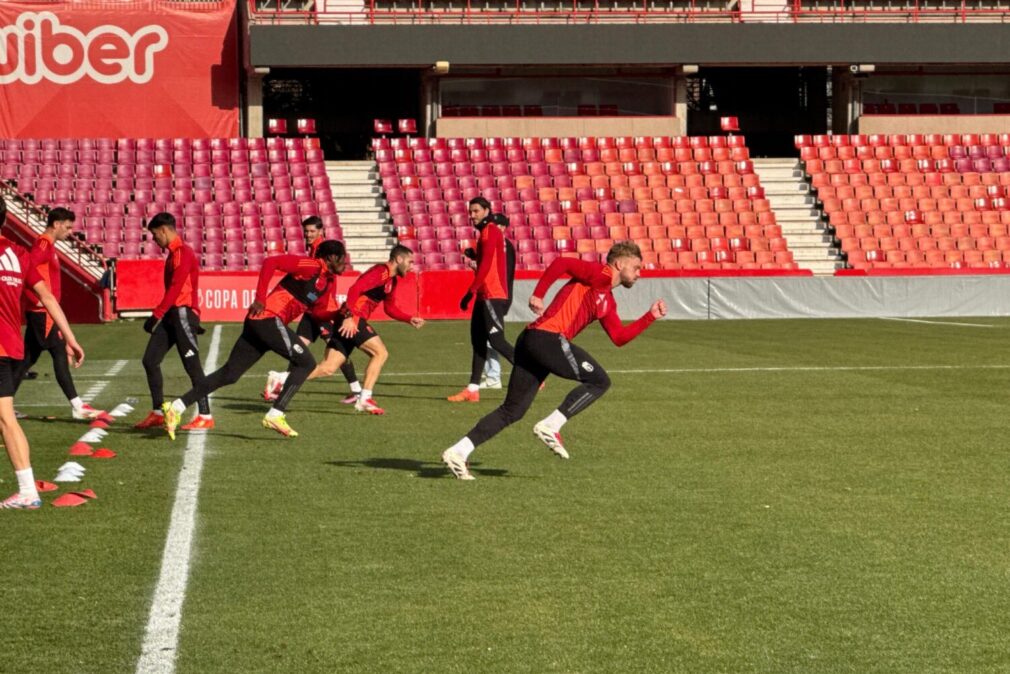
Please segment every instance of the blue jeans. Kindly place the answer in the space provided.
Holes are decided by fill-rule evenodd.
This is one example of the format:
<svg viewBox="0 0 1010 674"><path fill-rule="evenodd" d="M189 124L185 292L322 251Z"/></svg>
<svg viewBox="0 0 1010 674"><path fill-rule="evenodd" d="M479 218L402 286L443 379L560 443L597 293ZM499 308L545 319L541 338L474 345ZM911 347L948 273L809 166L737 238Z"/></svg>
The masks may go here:
<svg viewBox="0 0 1010 674"><path fill-rule="evenodd" d="M489 380L501 380L501 368L499 355L489 344L488 351L488 356L485 364L484 371L485 377Z"/></svg>

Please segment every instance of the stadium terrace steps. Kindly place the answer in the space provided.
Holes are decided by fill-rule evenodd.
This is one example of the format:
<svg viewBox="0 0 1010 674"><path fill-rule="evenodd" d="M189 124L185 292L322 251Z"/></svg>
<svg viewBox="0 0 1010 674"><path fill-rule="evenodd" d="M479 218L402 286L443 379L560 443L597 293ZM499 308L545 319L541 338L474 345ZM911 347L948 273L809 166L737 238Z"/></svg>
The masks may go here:
<svg viewBox="0 0 1010 674"><path fill-rule="evenodd" d="M802 167L801 162L794 158L766 158L753 160L754 168L759 177L767 198L797 263L802 267L812 270L815 275L833 275L836 270L844 267L844 262L824 221Z"/></svg>
<svg viewBox="0 0 1010 674"><path fill-rule="evenodd" d="M388 216L386 203L378 177L377 165L374 161L331 161L325 163L336 208L340 213L345 245L356 268L361 269L387 260L390 247L396 242L393 226Z"/></svg>

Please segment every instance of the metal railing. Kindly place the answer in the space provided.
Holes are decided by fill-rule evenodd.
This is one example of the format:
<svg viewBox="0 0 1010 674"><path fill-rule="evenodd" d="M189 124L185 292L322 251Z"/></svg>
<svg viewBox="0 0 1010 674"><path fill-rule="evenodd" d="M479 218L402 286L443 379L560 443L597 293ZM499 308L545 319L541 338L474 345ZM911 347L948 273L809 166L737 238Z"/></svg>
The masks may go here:
<svg viewBox="0 0 1010 674"><path fill-rule="evenodd" d="M248 0L250 24L337 24L360 25L389 24L417 25L442 24L523 24L688 23L811 23L815 24L888 23L1010 23L1010 9L981 7L965 0L950 6L938 6L915 0L901 7L856 6L842 2L821 6L794 0L790 8L779 11L753 11L740 9L736 1L726 5L700 4L695 0L685 0L682 8L671 5L656 8L654 0L642 0L641 5L613 4L594 0L591 5L583 0L576 0L553 7L525 7L522 0L491 6L487 5L475 6L468 0L459 7L441 8L426 0L419 0L409 6L395 7L382 0L368 0L360 11L337 11L319 10L312 0Z"/></svg>
<svg viewBox="0 0 1010 674"><path fill-rule="evenodd" d="M107 260L95 246L72 236L65 241L58 242L55 247L70 262L96 282L101 280L107 269ZM0 184L0 196L6 203L8 212L23 223L38 236L46 229L46 211L16 190L12 185Z"/></svg>

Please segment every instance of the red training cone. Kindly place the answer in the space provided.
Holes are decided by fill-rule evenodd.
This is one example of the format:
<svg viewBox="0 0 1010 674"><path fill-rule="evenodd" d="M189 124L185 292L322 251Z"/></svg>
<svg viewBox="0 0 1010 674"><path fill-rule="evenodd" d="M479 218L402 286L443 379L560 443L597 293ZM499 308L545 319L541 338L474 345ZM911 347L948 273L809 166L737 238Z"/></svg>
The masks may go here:
<svg viewBox="0 0 1010 674"><path fill-rule="evenodd" d="M83 504L87 502L87 498L81 496L73 493L66 493L53 500L52 505L55 507L75 507Z"/></svg>
<svg viewBox="0 0 1010 674"><path fill-rule="evenodd" d="M93 450L91 446L84 442L78 441L71 446L69 453L70 456L90 456L93 454Z"/></svg>
<svg viewBox="0 0 1010 674"><path fill-rule="evenodd" d="M58 490L58 485L53 483L42 480L36 480L36 487L39 492L49 492Z"/></svg>
<svg viewBox="0 0 1010 674"><path fill-rule="evenodd" d="M114 458L118 455L115 452L107 448L100 448L92 453L91 456L92 458L101 459L109 459Z"/></svg>

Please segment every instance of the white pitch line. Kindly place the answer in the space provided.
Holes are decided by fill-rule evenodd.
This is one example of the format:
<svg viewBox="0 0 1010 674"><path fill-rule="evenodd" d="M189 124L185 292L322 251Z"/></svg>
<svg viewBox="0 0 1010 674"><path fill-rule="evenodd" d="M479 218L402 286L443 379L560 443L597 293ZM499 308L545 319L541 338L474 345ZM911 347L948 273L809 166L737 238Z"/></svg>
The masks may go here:
<svg viewBox="0 0 1010 674"><path fill-rule="evenodd" d="M187 440L184 462L181 470L164 550L159 578L154 594L140 656L137 663L136 673L171 674L175 669L183 604L185 599L196 520L197 503L205 452L207 433L190 433ZM208 372L216 370L222 329L220 324L214 328L204 368Z"/></svg>
<svg viewBox="0 0 1010 674"><path fill-rule="evenodd" d="M700 368L654 368L632 369L607 369L608 374L696 374L783 372L826 372L867 371L965 370L997 370L1010 369L1010 364L945 365L939 364L923 365L837 366L787 366ZM470 375L470 371L428 371L426 372L382 372L382 378L402 377L402 378ZM242 378L251 377L265 379L265 374L246 374Z"/></svg>
<svg viewBox="0 0 1010 674"><path fill-rule="evenodd" d="M880 317L879 319L881 320L916 323L934 325L954 326L965 327L994 328L998 326L987 324L964 323L958 322L936 321L929 320L891 317Z"/></svg>
<svg viewBox="0 0 1010 674"><path fill-rule="evenodd" d="M112 377L114 377L128 364L129 360L117 360L102 376L110 379L101 379L93 383L80 398L84 401L90 403L97 398L106 387Z"/></svg>

